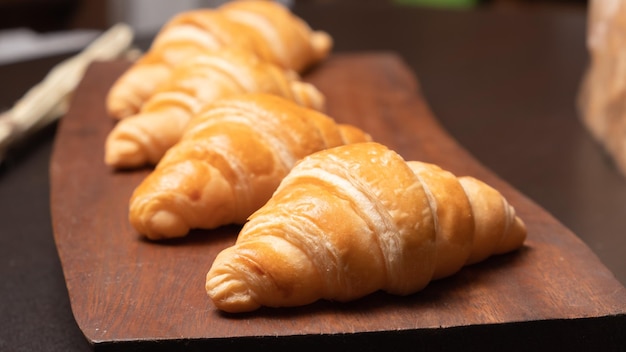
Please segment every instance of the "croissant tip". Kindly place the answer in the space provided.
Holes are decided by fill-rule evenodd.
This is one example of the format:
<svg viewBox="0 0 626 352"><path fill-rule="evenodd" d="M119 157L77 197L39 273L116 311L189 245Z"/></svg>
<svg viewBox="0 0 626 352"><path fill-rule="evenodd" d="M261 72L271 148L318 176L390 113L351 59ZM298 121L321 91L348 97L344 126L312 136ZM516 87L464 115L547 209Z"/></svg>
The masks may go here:
<svg viewBox="0 0 626 352"><path fill-rule="evenodd" d="M239 313L255 310L261 306L251 296L247 285L244 281L233 278L230 274L213 275L210 271L207 276L206 285L206 292L217 308L225 312L232 313Z"/></svg>
<svg viewBox="0 0 626 352"><path fill-rule="evenodd" d="M147 158L139 144L134 141L125 139L117 139L113 137L107 141L105 153L105 163L110 166L118 168L127 168L138 167L148 162Z"/></svg>
<svg viewBox="0 0 626 352"><path fill-rule="evenodd" d="M190 227L184 218L180 215L168 209L163 209L163 204L155 200L153 193L147 196L138 196L132 195L129 206L129 220L134 229L149 240L158 240L172 238L183 237L188 234Z"/></svg>
<svg viewBox="0 0 626 352"><path fill-rule="evenodd" d="M333 45L333 39L327 32L318 30L312 33L311 42L313 47L316 54L320 59L326 57L332 49Z"/></svg>
<svg viewBox="0 0 626 352"><path fill-rule="evenodd" d="M180 215L168 210L158 210L146 219L145 224L146 231L144 231L146 236L151 239L173 238L178 237L183 237L191 230L184 220Z"/></svg>
<svg viewBox="0 0 626 352"><path fill-rule="evenodd" d="M494 250L494 254L503 254L514 251L522 247L527 237L527 231L526 226L522 219L517 216L515 216L511 225L508 230L504 235Z"/></svg>
<svg viewBox="0 0 626 352"><path fill-rule="evenodd" d="M127 104L116 100L111 98L110 97L106 107L108 115L112 118L116 120L121 120L137 113L138 109L132 107Z"/></svg>

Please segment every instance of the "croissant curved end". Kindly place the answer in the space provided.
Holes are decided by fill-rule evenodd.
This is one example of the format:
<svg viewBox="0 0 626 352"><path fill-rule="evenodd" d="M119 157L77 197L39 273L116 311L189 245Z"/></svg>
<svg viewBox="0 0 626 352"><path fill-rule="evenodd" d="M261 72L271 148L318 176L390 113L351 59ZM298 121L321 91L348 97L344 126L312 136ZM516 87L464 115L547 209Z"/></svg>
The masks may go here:
<svg viewBox="0 0 626 352"><path fill-rule="evenodd" d="M148 157L144 152L142 146L134 140L119 138L115 138L115 135L112 135L107 139L105 151L105 163L110 166L117 168L130 168L142 166L148 163Z"/></svg>
<svg viewBox="0 0 626 352"><path fill-rule="evenodd" d="M217 274L210 271L207 275L206 286L206 292L218 309L226 312L233 313L246 312L258 309L261 305L255 301L249 291L249 285L242 280L234 277L232 273L224 272Z"/></svg>
<svg viewBox="0 0 626 352"><path fill-rule="evenodd" d="M323 31L316 31L311 34L311 43L316 56L319 60L327 56L332 48L333 44L333 40L331 36L327 33Z"/></svg>
<svg viewBox="0 0 626 352"><path fill-rule="evenodd" d="M180 237L184 236L189 232L190 228L180 215L168 210L162 210L155 212L149 220L152 237L159 233L159 237Z"/></svg>
<svg viewBox="0 0 626 352"><path fill-rule="evenodd" d="M106 99L106 108L108 115L115 119L121 120L136 114L139 110L144 100L134 92L135 85L125 76L133 74L127 73L118 79L108 92Z"/></svg>
<svg viewBox="0 0 626 352"><path fill-rule="evenodd" d="M526 227L524 223L520 218L516 216L513 222L503 237L501 241L496 249L496 254L502 254L516 250L522 246L527 236L527 231Z"/></svg>
<svg viewBox="0 0 626 352"><path fill-rule="evenodd" d="M120 120L126 118L135 114L139 111L139 105L129 101L123 100L119 98L109 100L111 101L107 103L107 111L108 115L115 119Z"/></svg>
<svg viewBox="0 0 626 352"><path fill-rule="evenodd" d="M182 237L188 234L190 227L181 215L167 209L155 209L155 205L149 206L147 210L143 205L140 199L135 199L131 202L130 211L135 216L130 216L130 222L135 229L146 237L153 240L168 238Z"/></svg>

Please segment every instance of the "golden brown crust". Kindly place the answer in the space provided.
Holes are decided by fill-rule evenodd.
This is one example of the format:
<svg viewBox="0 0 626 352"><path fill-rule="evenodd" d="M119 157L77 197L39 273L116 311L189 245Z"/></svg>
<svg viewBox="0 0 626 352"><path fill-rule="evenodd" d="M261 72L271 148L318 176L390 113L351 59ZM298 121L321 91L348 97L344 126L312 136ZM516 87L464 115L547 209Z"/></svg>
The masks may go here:
<svg viewBox="0 0 626 352"><path fill-rule="evenodd" d="M353 144L325 150L306 157L296 165L284 179L270 200L252 215L241 231L235 245L224 250L216 258L207 275L206 291L218 309L230 312L250 311L262 306L276 307L302 305L321 299L344 301L355 299L378 290L403 295L418 291L434 279L454 274L471 259L484 258L486 248L491 251L488 255L514 250L522 245L526 231L513 209L493 188L469 178L463 181L434 165L416 162L405 162L399 155L379 144L371 142ZM474 241L474 229L484 232ZM488 200L481 199L484 192Z"/></svg>
<svg viewBox="0 0 626 352"><path fill-rule="evenodd" d="M436 165L411 160L408 164L426 189L429 197L430 203L436 214L435 219L435 225L437 234L436 249L437 254L435 271L432 279L439 279L455 273L466 264L471 252L475 223L470 202L456 176Z"/></svg>
<svg viewBox="0 0 626 352"><path fill-rule="evenodd" d="M474 240L472 246L472 251L466 264L478 263L493 254L503 253L520 247L524 241L526 236L525 226L522 220L515 216L515 210L496 189L473 177L463 176L458 179L469 198L475 220Z"/></svg>
<svg viewBox="0 0 626 352"><path fill-rule="evenodd" d="M169 76L173 67L185 59L207 50L237 49L288 70L301 71L325 58L331 50L332 40L328 34L318 31L313 31L300 19L283 6L272 1L256 0L240 0L227 3L216 9L208 9L194 10L179 14L166 23L156 36L154 42L146 54L132 65L112 86L107 97L107 110L113 118L122 119L137 113L142 105Z"/></svg>
<svg viewBox="0 0 626 352"><path fill-rule="evenodd" d="M338 125L328 116L275 95L263 94L247 94L217 101L198 114L191 122L179 143L167 151L154 170L134 192L130 202L129 219L137 231L152 239L183 236L192 228L212 228L234 222L243 223L249 215L260 207L269 199L281 180L299 159L316 151L345 144ZM370 136L361 131L360 138L352 138L356 142L370 141Z"/></svg>
<svg viewBox="0 0 626 352"><path fill-rule="evenodd" d="M298 80L298 76L285 71L274 65L261 60L244 52L232 50L216 51L199 54L179 65L168 80L164 82L156 93L146 101L138 114L119 121L107 137L105 148L105 162L110 166L116 168L131 168L156 164L166 151L180 139L187 124L200 109L220 98L251 92L261 92L275 94L319 110L324 110L324 97L314 86Z"/></svg>
<svg viewBox="0 0 626 352"><path fill-rule="evenodd" d="M285 7L274 1L241 0L228 2L220 7L225 16L233 21L249 28L251 32L260 36L258 42L266 44L270 57L267 59L289 69L301 72L314 63L326 57L332 46L332 38L326 33L322 31L314 31L301 19L295 16Z"/></svg>

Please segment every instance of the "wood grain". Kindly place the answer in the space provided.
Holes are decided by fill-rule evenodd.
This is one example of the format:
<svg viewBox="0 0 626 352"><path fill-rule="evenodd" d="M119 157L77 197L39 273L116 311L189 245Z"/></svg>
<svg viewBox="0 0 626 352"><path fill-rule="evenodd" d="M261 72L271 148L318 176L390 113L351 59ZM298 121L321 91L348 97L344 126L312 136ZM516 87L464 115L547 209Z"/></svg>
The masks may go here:
<svg viewBox="0 0 626 352"><path fill-rule="evenodd" d="M482 166L446 133L429 110L413 74L396 54L377 53L337 54L305 76L327 95L329 115L340 121L354 124L370 132L375 139L397 151L406 158L434 162L460 175L473 175L491 184L504 194L527 224L529 235L525 248L515 253L493 257L482 263L465 268L453 277L432 283L423 291L405 298L380 293L346 304L321 301L305 307L285 309L263 309L249 314L231 315L218 312L203 291L205 275L217 253L234 242L239 226L228 226L212 231L194 230L187 238L163 242L152 242L141 239L127 221L128 200L133 190L150 170L114 172L104 165L104 140L114 123L105 113L104 96L115 78L129 65L125 62L102 62L91 65L76 92L69 111L60 124L51 163L51 204L54 235L76 321L88 340L98 349L140 350L178 348L197 349L213 347L221 350L265 346L277 349L337 349L361 344L370 348L410 342L416 347L430 346L431 350L451 347L510 346L516 340L543 347L606 343L622 343L626 313L626 290L577 237L541 208Z"/></svg>

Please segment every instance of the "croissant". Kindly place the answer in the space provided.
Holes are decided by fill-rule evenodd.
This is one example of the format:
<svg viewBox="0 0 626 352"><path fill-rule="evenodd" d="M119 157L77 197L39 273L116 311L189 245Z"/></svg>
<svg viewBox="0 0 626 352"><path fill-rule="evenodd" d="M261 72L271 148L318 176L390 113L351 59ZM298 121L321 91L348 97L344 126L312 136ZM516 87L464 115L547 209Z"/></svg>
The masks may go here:
<svg viewBox="0 0 626 352"><path fill-rule="evenodd" d="M229 223L242 223L268 200L282 179L299 159L316 151L349 143L370 141L371 137L356 127L338 124L321 112L301 106L284 98L275 95L256 93L221 99L212 104L192 119L180 141L167 151L155 168L135 190L130 200L129 219L133 227L140 233L151 239L158 239L184 236L193 228L212 229Z"/></svg>
<svg viewBox="0 0 626 352"><path fill-rule="evenodd" d="M262 92L276 94L295 101L304 106L320 110L324 109L324 96L312 85L301 81L293 71L285 71L277 66L261 60L244 52L228 50L216 52L205 52L186 61L174 70L172 75L157 93L148 99L138 114L119 121L109 134L105 146L105 163L116 168L129 168L156 164L166 151L180 139L185 127L194 115L204 106L220 98L248 92Z"/></svg>
<svg viewBox="0 0 626 352"><path fill-rule="evenodd" d="M166 23L156 36L149 50L128 69L112 86L107 96L106 107L110 116L120 119L136 114L144 103L171 74L172 69L183 60L208 50L221 50L227 48L235 48L257 56L261 59L300 73L307 68L325 58L332 48L332 38L324 31L314 31L301 19L291 13L288 8L274 1L258 0L236 0L225 4L215 9L200 9L184 12L175 16Z"/></svg>
<svg viewBox="0 0 626 352"><path fill-rule="evenodd" d="M372 142L337 147L312 154L298 163L283 180L269 201L251 216L240 232L235 245L219 252L206 277L206 291L218 309L229 312L251 311L263 306L277 307L305 305L320 299L347 301L359 298L378 290L397 295L406 295L419 291L431 281L454 274L464 266L484 259L493 254L505 253L521 247L526 237L525 224L499 192L473 177L457 177L435 165L413 161L405 162L398 154L379 144Z"/></svg>

